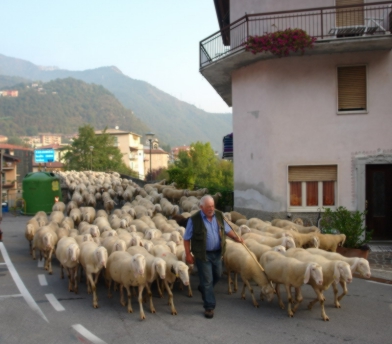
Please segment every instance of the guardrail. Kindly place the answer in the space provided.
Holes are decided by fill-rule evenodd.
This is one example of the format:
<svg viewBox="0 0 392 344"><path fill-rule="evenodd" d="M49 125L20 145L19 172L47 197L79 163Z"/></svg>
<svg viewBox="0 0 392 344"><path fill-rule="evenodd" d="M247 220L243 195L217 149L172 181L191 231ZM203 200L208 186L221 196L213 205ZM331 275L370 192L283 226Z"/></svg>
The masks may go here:
<svg viewBox="0 0 392 344"><path fill-rule="evenodd" d="M315 37L319 40L367 35L382 35L390 31L392 26L391 19L392 0L391 1L377 2L361 4L285 11L254 14L248 14L232 23L221 30L211 35L200 42L200 69L213 62L244 49L244 43L249 36L260 36L289 28L297 28L306 31L308 35Z"/></svg>

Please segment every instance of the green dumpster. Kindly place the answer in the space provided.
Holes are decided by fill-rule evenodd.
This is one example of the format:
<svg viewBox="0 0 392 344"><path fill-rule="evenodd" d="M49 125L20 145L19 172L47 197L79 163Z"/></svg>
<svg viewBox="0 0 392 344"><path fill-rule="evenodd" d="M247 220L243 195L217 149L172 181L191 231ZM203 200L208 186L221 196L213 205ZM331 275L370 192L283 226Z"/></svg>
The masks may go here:
<svg viewBox="0 0 392 344"><path fill-rule="evenodd" d="M33 173L28 173L23 180L23 198L25 202L25 215L35 215L39 211L43 211L46 213L51 213L53 204L57 201L62 201L62 196L59 177L57 177L53 172L37 172Z"/></svg>

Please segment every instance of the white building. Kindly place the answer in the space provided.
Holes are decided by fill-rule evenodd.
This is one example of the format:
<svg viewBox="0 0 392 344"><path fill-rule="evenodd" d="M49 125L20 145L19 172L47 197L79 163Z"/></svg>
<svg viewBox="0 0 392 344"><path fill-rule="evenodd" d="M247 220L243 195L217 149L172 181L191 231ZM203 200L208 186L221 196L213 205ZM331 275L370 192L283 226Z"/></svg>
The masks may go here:
<svg viewBox="0 0 392 344"><path fill-rule="evenodd" d="M391 223L392 219L392 96L392 68L391 1L373 5L374 1L350 0L293 0L287 1L215 0L218 19L222 30L202 41L200 47L200 71L233 110L235 209L249 216L258 216L264 219L284 218L290 213L292 217L303 216L316 220L319 208L343 206L350 210L367 210L366 226L374 230L373 239L392 239ZM268 52L255 54L245 51L243 44L249 37L288 28L299 28L318 38L313 49L307 49L302 57L299 53L280 58Z"/></svg>

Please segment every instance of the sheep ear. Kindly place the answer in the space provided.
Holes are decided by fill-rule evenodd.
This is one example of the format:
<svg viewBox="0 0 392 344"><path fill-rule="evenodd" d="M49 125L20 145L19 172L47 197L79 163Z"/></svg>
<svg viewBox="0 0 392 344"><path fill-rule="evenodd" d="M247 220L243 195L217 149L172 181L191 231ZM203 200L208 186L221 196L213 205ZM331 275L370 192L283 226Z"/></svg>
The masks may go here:
<svg viewBox="0 0 392 344"><path fill-rule="evenodd" d="M338 283L340 279L339 264L340 263L336 262L334 272L334 280L337 284Z"/></svg>
<svg viewBox="0 0 392 344"><path fill-rule="evenodd" d="M308 265L305 272L304 279L304 284L307 284L308 283L310 278L310 274L311 264L308 264Z"/></svg>

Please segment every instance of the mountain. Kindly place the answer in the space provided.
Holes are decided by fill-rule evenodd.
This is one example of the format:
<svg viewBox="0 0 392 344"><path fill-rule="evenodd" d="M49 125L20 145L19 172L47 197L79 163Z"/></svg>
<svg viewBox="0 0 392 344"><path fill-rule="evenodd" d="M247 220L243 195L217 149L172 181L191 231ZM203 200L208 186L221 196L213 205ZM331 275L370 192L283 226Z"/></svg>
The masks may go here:
<svg viewBox="0 0 392 344"><path fill-rule="evenodd" d="M188 103L181 101L144 81L133 79L125 75L117 67L103 67L95 69L82 71L71 71L52 68L43 68L26 61L0 55L0 75L15 76L35 80L47 81L71 77L90 83L101 85L114 94L119 101L127 108L132 110L134 114L154 132L161 142L167 143L173 146L188 144L198 141L205 142L211 142L212 147L218 151L222 151L222 138L232 131L232 117L231 113L223 114L208 113Z"/></svg>
<svg viewBox="0 0 392 344"><path fill-rule="evenodd" d="M33 87L31 82L27 84L23 83L14 85L13 89L19 91L18 97L0 97L0 118L4 118L1 123L0 134L11 136L35 135L39 132L47 132L69 134L77 133L79 127L88 123L98 130L115 125L119 126L124 130L144 133L150 130L147 125L140 121L129 109L125 109L115 96L102 86L88 83L71 78L59 79L45 83L40 82Z"/></svg>

